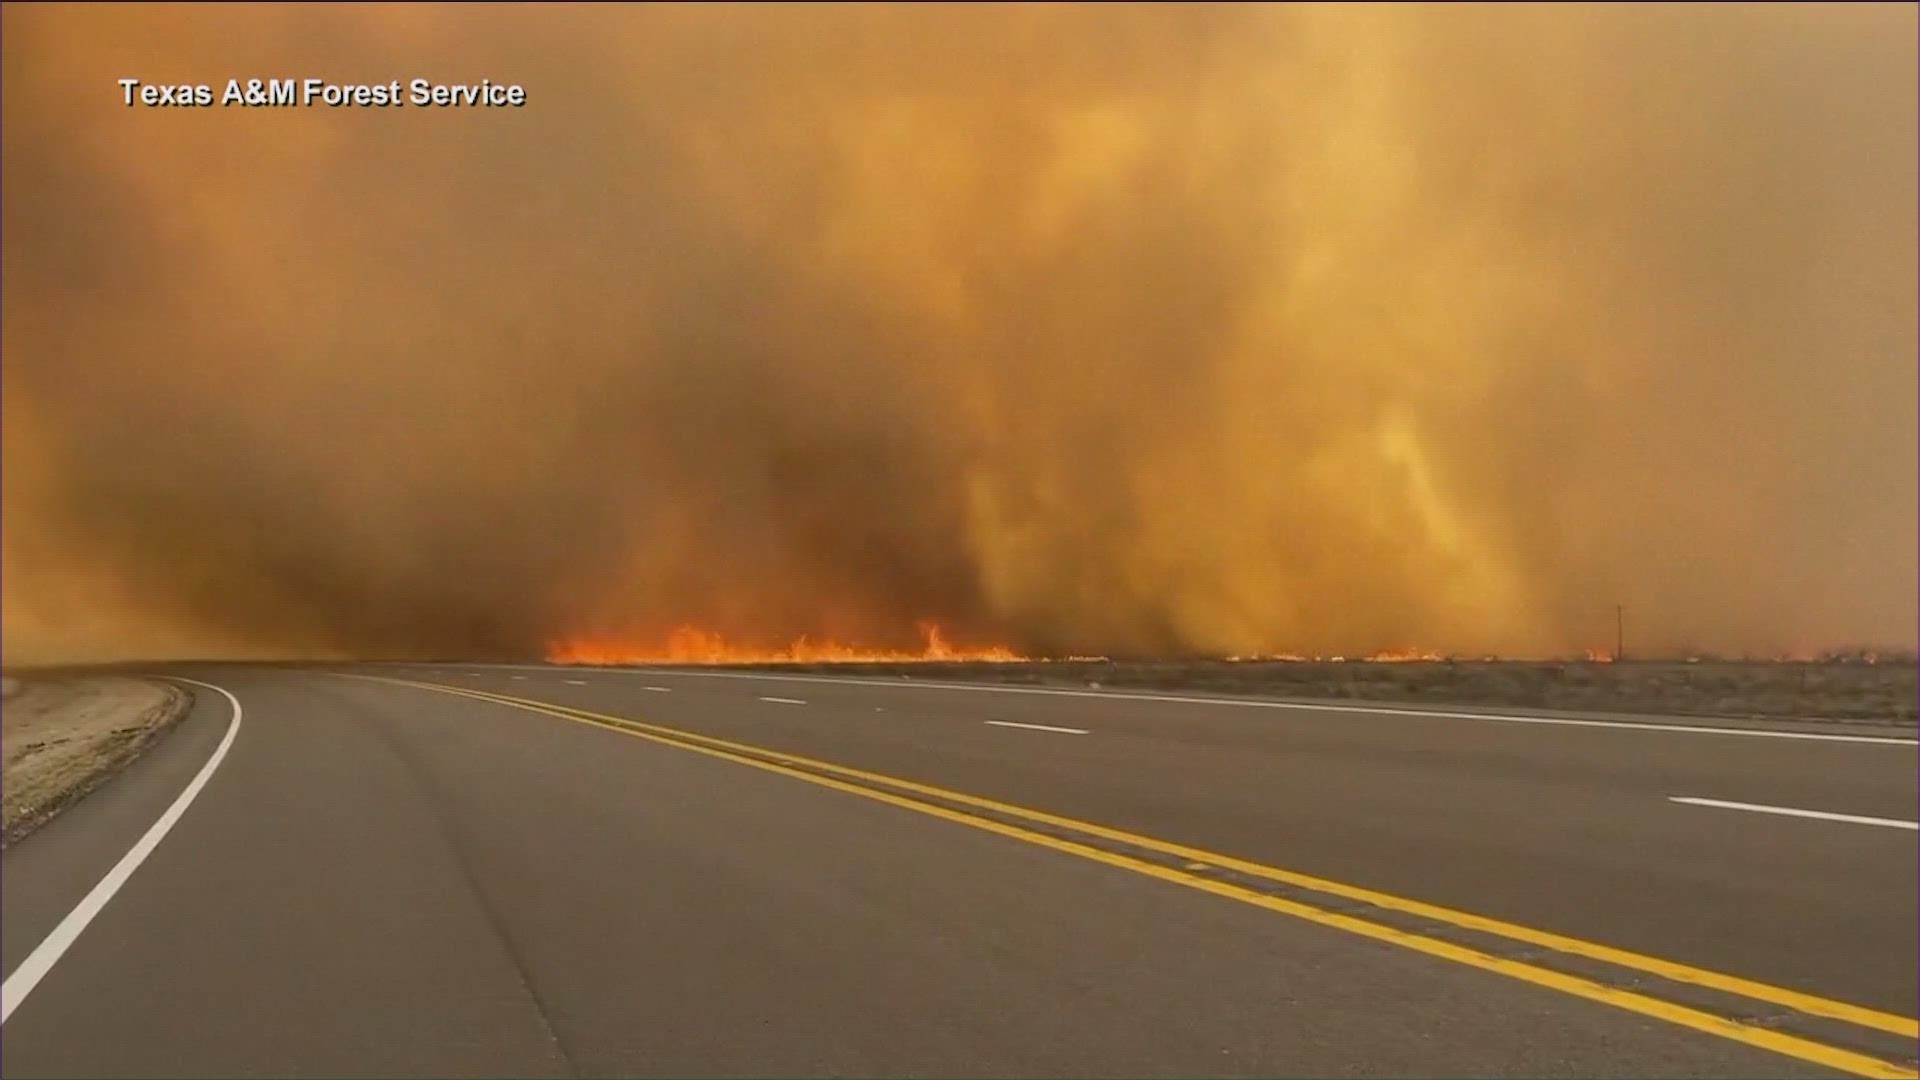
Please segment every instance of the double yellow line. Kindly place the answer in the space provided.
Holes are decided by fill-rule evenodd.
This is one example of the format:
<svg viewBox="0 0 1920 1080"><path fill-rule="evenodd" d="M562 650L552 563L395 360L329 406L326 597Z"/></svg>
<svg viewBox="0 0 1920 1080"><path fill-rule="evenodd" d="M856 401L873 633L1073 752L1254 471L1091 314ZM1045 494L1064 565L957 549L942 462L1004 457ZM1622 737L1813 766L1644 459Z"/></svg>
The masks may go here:
<svg viewBox="0 0 1920 1080"><path fill-rule="evenodd" d="M1912 1039L1920 1037L1920 1021L1691 966L1048 813L803 756L633 720L489 692L376 676L348 676L491 702L604 729L820 785L1266 909L1859 1076L1920 1080L1912 1067L1558 971L1207 877L1208 868L1218 868L1626 969L1783 1008L1808 1016ZM932 799L1183 860L1187 865L1177 868L924 800Z"/></svg>

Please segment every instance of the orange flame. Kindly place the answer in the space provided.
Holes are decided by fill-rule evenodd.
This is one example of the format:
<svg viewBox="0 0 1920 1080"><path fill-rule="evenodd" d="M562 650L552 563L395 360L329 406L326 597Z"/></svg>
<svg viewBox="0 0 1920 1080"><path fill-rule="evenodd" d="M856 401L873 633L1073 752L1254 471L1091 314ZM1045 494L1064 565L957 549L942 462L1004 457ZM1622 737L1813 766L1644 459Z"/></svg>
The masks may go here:
<svg viewBox="0 0 1920 1080"><path fill-rule="evenodd" d="M1440 662L1449 659L1445 654L1428 650L1410 649L1383 650L1364 656L1349 657L1344 655L1312 656L1293 653L1264 653L1232 655L1225 658L1230 662L1330 662L1334 663L1357 662L1389 663L1408 662Z"/></svg>
<svg viewBox="0 0 1920 1080"><path fill-rule="evenodd" d="M647 643L624 639L582 635L551 643L547 651L548 661L565 664L608 665L660 663L681 664L837 663L972 662L1017 662L1027 659L1006 647L966 647L950 645L937 625L922 622L919 627L926 643L921 651L875 649L800 637L782 649L729 644L721 633L684 625L668 634L664 643Z"/></svg>
<svg viewBox="0 0 1920 1080"><path fill-rule="evenodd" d="M1611 651L1601 648L1587 648L1586 653L1586 658L1589 662L1600 663L1614 663L1615 657Z"/></svg>
<svg viewBox="0 0 1920 1080"><path fill-rule="evenodd" d="M1379 651L1365 658L1368 662L1386 662L1390 663L1409 662L1434 662L1443 661L1447 658L1442 654L1430 651L1409 649Z"/></svg>

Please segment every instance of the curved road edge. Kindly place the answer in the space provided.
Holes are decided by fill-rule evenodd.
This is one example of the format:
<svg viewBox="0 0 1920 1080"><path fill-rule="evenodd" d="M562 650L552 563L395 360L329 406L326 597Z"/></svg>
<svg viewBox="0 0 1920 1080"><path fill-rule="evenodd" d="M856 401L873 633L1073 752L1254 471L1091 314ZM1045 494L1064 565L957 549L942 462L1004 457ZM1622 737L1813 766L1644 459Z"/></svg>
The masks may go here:
<svg viewBox="0 0 1920 1080"><path fill-rule="evenodd" d="M218 746L182 792L107 873L0 984L0 1025L6 1022L137 869L168 834L224 760L242 725L243 710L237 698L224 688L196 680L174 677L174 681L211 689L225 697L231 709L230 723ZM190 711L193 695L180 691L176 719Z"/></svg>

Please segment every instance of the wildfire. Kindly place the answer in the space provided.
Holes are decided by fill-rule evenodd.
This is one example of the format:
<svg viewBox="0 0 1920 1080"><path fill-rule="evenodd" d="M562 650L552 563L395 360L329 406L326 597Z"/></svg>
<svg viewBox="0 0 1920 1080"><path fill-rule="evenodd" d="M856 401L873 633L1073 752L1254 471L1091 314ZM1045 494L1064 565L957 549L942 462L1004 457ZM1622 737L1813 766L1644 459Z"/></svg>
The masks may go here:
<svg viewBox="0 0 1920 1080"><path fill-rule="evenodd" d="M1344 655L1310 656L1292 653L1269 653L1234 655L1225 658L1230 662L1329 662L1333 663L1356 662L1390 663L1413 662L1442 662L1449 658L1444 654L1427 650L1397 649L1377 652L1364 656L1349 657Z"/></svg>
<svg viewBox="0 0 1920 1080"><path fill-rule="evenodd" d="M1006 647L967 647L950 645L937 625L922 622L919 628L926 643L920 651L875 649L801 637L783 648L746 646L728 643L722 634L685 625L669 633L663 643L645 643L615 638L586 636L565 639L549 645L548 661L566 664L605 665L664 663L670 664L851 663L954 662L1018 662L1027 659Z"/></svg>
<svg viewBox="0 0 1920 1080"><path fill-rule="evenodd" d="M1614 663L1615 657L1611 651L1601 648L1588 648L1585 652L1586 660L1595 663Z"/></svg>
<svg viewBox="0 0 1920 1080"><path fill-rule="evenodd" d="M1377 652L1365 658L1369 662L1399 663L1404 662L1438 662L1448 659L1443 654L1424 650L1402 649Z"/></svg>

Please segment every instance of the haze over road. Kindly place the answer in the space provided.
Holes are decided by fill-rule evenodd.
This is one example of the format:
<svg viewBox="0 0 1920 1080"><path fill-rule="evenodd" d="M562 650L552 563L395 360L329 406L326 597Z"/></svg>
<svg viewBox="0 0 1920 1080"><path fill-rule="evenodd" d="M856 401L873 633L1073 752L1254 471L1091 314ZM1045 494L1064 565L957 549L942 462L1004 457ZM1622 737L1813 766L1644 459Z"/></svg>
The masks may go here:
<svg viewBox="0 0 1920 1080"><path fill-rule="evenodd" d="M338 668L192 667L195 711L147 758L3 856L6 1076L786 1075L1915 1076L1916 748L1908 733L1821 727L1798 739L1679 723L1567 725L1528 717L1258 707L1171 696L1048 692L711 672L365 664ZM157 844L140 844L170 807L181 811Z"/></svg>

